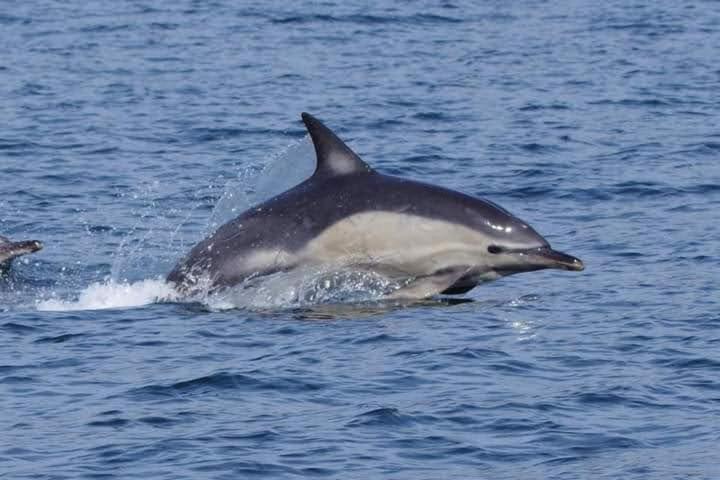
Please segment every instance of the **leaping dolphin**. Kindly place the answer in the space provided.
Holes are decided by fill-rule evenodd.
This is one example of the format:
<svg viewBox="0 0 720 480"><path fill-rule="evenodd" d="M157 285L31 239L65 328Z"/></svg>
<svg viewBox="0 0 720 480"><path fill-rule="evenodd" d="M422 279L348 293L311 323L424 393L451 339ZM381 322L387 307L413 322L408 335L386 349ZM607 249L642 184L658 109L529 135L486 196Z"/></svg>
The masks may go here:
<svg viewBox="0 0 720 480"><path fill-rule="evenodd" d="M13 242L6 237L0 236L0 274L1 274L8 270L12 262L16 257L35 252L42 249L42 243L36 240Z"/></svg>
<svg viewBox="0 0 720 480"><path fill-rule="evenodd" d="M302 113L302 119L311 137L317 156L316 170L312 176L293 188L244 212L199 243L176 265L167 278L180 292L193 293L204 290L210 292L240 284L249 279L277 272L314 266L327 271L362 270L376 272L396 281L399 287L386 296L390 298L423 298L439 294L464 294L481 283L512 274L549 268L579 271L585 267L579 259L552 249L547 241L526 223L495 204L438 186L381 174L375 171L320 121L308 113Z"/></svg>

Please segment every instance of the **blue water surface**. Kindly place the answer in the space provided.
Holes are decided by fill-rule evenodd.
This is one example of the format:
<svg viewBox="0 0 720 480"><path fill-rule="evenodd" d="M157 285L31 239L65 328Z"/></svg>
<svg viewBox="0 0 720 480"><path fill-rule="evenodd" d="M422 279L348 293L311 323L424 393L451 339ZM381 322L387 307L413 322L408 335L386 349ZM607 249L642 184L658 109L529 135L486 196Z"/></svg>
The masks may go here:
<svg viewBox="0 0 720 480"><path fill-rule="evenodd" d="M533 479L720 479L720 94L720 6L716 1L594 2L332 2L130 1L14 2L0 12L0 233L17 239L40 238L46 249L19 262L0 286L0 477L11 479L142 478ZM468 292L465 301L432 300L409 305L354 304L301 308L248 308L171 301L159 280L194 243L256 201L288 187L313 171L313 152L298 116L307 110L327 122L379 171L446 186L490 199L529 222L557 248L584 259L585 273L537 272L510 277Z"/></svg>

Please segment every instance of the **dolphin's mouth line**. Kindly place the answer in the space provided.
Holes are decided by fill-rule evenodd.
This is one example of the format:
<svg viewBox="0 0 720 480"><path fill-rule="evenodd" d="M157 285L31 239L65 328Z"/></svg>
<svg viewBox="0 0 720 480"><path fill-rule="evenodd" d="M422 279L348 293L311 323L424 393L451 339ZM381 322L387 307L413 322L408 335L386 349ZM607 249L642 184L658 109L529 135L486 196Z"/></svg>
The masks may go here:
<svg viewBox="0 0 720 480"><path fill-rule="evenodd" d="M526 257L529 262L536 265L540 268L553 268L574 271L580 271L584 270L584 265L581 260L571 255L553 249L548 246L528 249L519 249L507 251L509 253Z"/></svg>

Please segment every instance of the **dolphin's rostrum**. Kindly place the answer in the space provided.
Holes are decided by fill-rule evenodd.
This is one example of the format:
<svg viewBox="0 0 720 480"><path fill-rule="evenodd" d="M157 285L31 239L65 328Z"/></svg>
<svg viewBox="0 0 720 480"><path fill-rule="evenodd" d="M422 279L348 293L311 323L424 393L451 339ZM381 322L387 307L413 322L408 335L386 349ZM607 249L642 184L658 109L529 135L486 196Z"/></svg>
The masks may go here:
<svg viewBox="0 0 720 480"><path fill-rule="evenodd" d="M381 174L375 171L329 129L313 116L303 112L302 117L316 149L317 165L314 174L299 185L245 212L196 245L167 277L181 292L214 291L239 284L251 278L306 267L320 268L327 271L366 270L381 274L397 282L400 287L387 296L394 298L421 298L441 294L463 294L483 282L516 273L549 268L580 271L584 266L579 259L552 249L547 241L527 224L493 203L441 187Z"/></svg>

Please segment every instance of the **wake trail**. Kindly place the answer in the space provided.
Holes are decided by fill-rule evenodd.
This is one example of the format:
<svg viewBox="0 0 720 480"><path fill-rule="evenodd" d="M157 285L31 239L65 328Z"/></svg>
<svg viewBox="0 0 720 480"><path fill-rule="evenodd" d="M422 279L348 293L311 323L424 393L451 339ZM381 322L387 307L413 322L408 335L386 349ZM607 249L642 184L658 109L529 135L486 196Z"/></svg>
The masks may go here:
<svg viewBox="0 0 720 480"><path fill-rule="evenodd" d="M135 282L119 282L112 280L93 283L81 291L75 299L71 300L51 298L38 301L36 305L38 311L69 311L92 310L139 307L160 302L171 302L179 300L179 294L173 289L171 285L160 279L146 279Z"/></svg>

